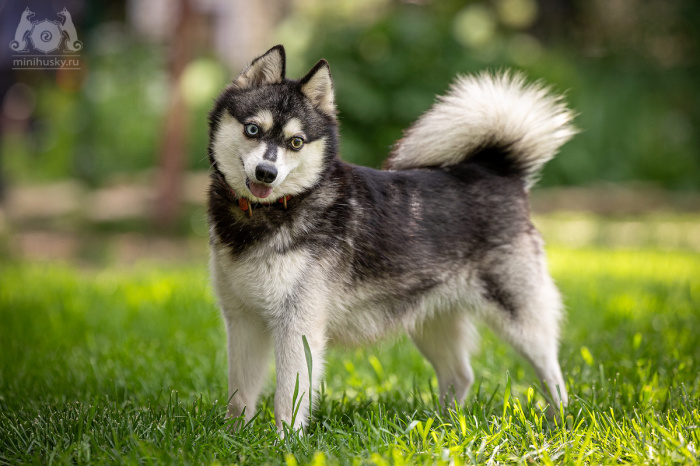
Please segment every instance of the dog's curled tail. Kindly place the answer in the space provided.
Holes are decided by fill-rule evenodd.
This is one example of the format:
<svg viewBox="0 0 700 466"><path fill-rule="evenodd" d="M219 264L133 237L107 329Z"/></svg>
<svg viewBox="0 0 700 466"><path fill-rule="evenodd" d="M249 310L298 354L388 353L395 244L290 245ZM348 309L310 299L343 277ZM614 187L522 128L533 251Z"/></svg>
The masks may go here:
<svg viewBox="0 0 700 466"><path fill-rule="evenodd" d="M542 83L526 84L524 74L506 72L496 75L485 73L474 76L463 76L458 78L446 95L439 97L437 102L405 132L404 138L397 142L385 167L398 170L425 167L443 167L457 164L468 159L481 163L503 174L516 174L525 178L527 189L534 183L539 172L545 163L554 157L559 148L577 132L572 123L574 113L563 104L561 96L554 94Z"/></svg>

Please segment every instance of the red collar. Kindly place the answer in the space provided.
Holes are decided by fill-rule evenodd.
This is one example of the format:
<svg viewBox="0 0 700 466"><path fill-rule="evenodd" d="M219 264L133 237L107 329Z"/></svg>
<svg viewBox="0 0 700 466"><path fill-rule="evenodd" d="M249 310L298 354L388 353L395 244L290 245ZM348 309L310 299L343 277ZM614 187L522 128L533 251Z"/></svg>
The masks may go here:
<svg viewBox="0 0 700 466"><path fill-rule="evenodd" d="M238 197L235 192L231 187L230 190L231 194L238 200L238 204L239 208L243 211L247 211L250 218L252 218L253 205L265 206L269 206L276 201L268 203L252 203L247 199L242 197ZM287 203L292 197L291 195L287 195L280 198L275 202L282 203L287 210Z"/></svg>

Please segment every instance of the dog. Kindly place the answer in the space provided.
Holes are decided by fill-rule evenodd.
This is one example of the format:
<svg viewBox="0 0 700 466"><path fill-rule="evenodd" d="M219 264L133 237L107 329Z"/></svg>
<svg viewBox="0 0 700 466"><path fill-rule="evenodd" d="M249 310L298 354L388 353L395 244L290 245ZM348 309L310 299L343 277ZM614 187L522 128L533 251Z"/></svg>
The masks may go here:
<svg viewBox="0 0 700 466"><path fill-rule="evenodd" d="M383 170L354 166L339 159L338 122L330 66L323 58L299 81L285 78L286 50L278 45L254 60L218 97L210 114L208 217L210 228L210 271L214 291L224 318L227 334L229 399L227 415L240 424L253 418L272 352L276 363L275 423L278 429L306 427L310 413L309 393L320 385L326 348L332 344L353 345L376 341L384 335L405 331L436 371L442 406L463 402L475 378L469 360L477 345L476 321L483 320L530 362L549 391L552 405L567 404L568 397L558 359L559 329L563 300L548 272L542 239L529 219L528 192L543 165L575 134L572 112L543 84L527 84L522 74L502 73L461 77L395 144Z"/></svg>
<svg viewBox="0 0 700 466"><path fill-rule="evenodd" d="M10 48L16 52L25 52L29 50L28 46L27 37L33 26L31 18L36 14L27 7L26 7L21 17L15 33L15 39L10 42Z"/></svg>

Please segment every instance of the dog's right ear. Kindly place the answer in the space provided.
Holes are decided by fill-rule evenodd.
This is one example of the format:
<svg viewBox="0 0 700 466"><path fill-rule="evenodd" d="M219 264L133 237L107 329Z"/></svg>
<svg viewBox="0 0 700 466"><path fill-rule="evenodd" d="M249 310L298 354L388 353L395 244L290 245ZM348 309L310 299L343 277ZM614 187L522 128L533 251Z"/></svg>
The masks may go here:
<svg viewBox="0 0 700 466"><path fill-rule="evenodd" d="M263 85L281 83L285 77L286 57L283 45L277 45L269 50L264 54L256 59L233 81L232 85L241 89L246 89L263 86Z"/></svg>

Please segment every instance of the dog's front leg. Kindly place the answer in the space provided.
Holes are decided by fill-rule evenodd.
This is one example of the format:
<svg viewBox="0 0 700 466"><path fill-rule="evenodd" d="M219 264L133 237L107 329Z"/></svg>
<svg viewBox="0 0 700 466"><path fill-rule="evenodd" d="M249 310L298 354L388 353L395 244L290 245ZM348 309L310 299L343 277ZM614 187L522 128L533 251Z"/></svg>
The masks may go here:
<svg viewBox="0 0 700 466"><path fill-rule="evenodd" d="M283 325L278 326L274 332L277 385L274 404L276 423L278 430L282 431L285 423L295 430L307 425L310 413L309 394L313 391L318 390L323 371L325 342L325 329L317 322L310 324L301 319L289 317ZM305 336L309 346L312 365L311 377L308 371L307 358L303 341L303 336ZM297 398L294 399L295 389L298 382ZM311 386L308 385L311 378Z"/></svg>
<svg viewBox="0 0 700 466"><path fill-rule="evenodd" d="M245 414L245 421L251 420L256 412L256 405L265 377L268 372L269 351L272 345L269 333L263 322L256 316L239 310L235 312L228 310L224 315L226 322L228 354L229 380L229 400L227 417L235 418ZM240 422L236 425L240 428Z"/></svg>

